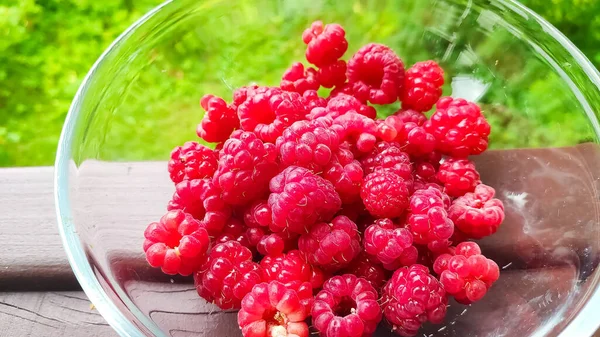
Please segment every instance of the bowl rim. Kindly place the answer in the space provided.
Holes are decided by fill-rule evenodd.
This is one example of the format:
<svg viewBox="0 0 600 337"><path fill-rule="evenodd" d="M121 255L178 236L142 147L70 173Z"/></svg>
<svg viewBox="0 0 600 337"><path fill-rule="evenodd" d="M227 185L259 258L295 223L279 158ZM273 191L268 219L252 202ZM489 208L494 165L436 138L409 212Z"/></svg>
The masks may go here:
<svg viewBox="0 0 600 337"><path fill-rule="evenodd" d="M68 181L71 153L71 141L73 137L73 131L79 111L79 105L95 72L117 45L128 38L132 33L173 1L167 0L145 14L131 25L113 41L99 57L87 73L79 87L69 108L61 133L56 154L54 180L54 196L57 220L62 243L72 269L83 290L99 312L109 324L122 337L145 337L143 331L135 324L115 305L99 282L89 263L80 263L88 260L73 223L68 198ZM577 63L586 74L591 82L600 88L600 74L585 55L560 31L538 14L516 0L490 0L506 7L512 14L519 16L525 14L533 19L543 28L544 32L558 42ZM592 336L600 327L600 321L595 317L600 310L600 287L597 283L595 289L589 291L588 300L579 310L558 337L585 336ZM160 336L164 335L157 325L140 313L144 318L134 313L134 317L155 335ZM600 272L595 272L595 278L596 284L600 277ZM592 119L598 119L594 116L588 116ZM594 129L598 133L598 126Z"/></svg>

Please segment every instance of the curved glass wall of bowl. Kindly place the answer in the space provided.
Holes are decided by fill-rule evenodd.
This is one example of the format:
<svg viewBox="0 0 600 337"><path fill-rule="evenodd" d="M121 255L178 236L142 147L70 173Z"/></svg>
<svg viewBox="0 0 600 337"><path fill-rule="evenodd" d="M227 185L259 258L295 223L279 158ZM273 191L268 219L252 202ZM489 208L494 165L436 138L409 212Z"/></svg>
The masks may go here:
<svg viewBox="0 0 600 337"><path fill-rule="evenodd" d="M445 94L478 101L493 127L491 142L494 151L475 159L484 181L496 188L507 209L507 219L496 236L481 242L483 248L503 269L500 279L483 301L467 307L451 302L446 324L424 327L426 336L586 336L597 328L599 240L600 235L598 189L600 150L596 144L599 131L596 111L600 111L599 76L586 59L558 32L526 9L511 1L421 0L344 2L326 1L213 0L168 2L142 19L109 48L86 78L73 104L63 134L57 161L57 197L61 230L71 263L84 289L112 326L123 336L176 336L197 333L231 336L238 335L235 312L222 312L198 297L189 278L166 276L146 265L142 251L144 227L161 216L174 189L165 170L170 149L188 140L196 140L195 127L203 115L197 100L207 92L230 99L233 88L255 82L267 85L278 85L281 74L294 61L303 59L304 46L298 36L313 21L337 22L346 27L350 47L348 55L367 42L382 42L392 47L408 65L420 60L437 59L446 71ZM392 335L383 327L376 336ZM380 116L394 111L378 108Z"/></svg>

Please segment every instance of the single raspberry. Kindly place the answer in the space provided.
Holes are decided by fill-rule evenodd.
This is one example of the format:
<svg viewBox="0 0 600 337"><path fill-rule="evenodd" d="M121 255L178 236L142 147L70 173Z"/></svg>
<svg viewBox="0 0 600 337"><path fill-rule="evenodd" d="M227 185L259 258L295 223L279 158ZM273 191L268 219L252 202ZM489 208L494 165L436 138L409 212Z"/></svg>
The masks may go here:
<svg viewBox="0 0 600 337"><path fill-rule="evenodd" d="M415 156L422 156L431 153L435 148L436 144L436 140L434 136L425 130L426 129L414 122L403 122L404 116L398 115L393 115L385 118L385 123L396 131L396 137L394 141L398 142L403 150L408 153Z"/></svg>
<svg viewBox="0 0 600 337"><path fill-rule="evenodd" d="M171 153L170 161L168 163L168 169L171 179L175 184L185 180L211 178L217 169L218 153L207 147L196 142L187 142L182 146L176 147Z"/></svg>
<svg viewBox="0 0 600 337"><path fill-rule="evenodd" d="M382 311L377 301L379 297L378 292L367 280L351 274L347 274L339 276L334 276L325 282L321 291L316 295L312 310L312 317L313 325L323 337L369 336L373 334L382 318Z"/></svg>
<svg viewBox="0 0 600 337"><path fill-rule="evenodd" d="M299 234L307 233L316 222L330 220L341 207L341 201L332 184L328 181L305 168L294 166L290 166L273 178L269 185L271 192L268 199L268 203L272 211L272 219L271 230L278 232L286 231Z"/></svg>
<svg viewBox="0 0 600 337"><path fill-rule="evenodd" d="M239 128L240 122L234 108L230 106L221 98L211 95L205 95L201 100L201 105L206 112L205 113L201 123L197 126L197 132L198 136L208 142L221 142L227 139L235 129Z"/></svg>
<svg viewBox="0 0 600 337"><path fill-rule="evenodd" d="M376 116L376 110L372 107L362 103L352 96L344 94L340 94L328 100L326 107L317 108L312 110L307 116L308 119L315 119L327 116L333 119L348 113L357 113L374 120Z"/></svg>
<svg viewBox="0 0 600 337"><path fill-rule="evenodd" d="M159 221L149 224L144 233L145 240L143 246L147 261L152 267L159 268L166 274L172 275L179 274L186 276L200 269L202 261L210 244L208 233L192 216L179 210L167 212Z"/></svg>
<svg viewBox="0 0 600 337"><path fill-rule="evenodd" d="M457 159L449 158L442 163L437 174L437 177L444 186L447 194L452 197L459 197L469 192L473 192L476 186L481 183L479 174L473 162L467 159Z"/></svg>
<svg viewBox="0 0 600 337"><path fill-rule="evenodd" d="M318 69L317 76L320 85L326 88L331 88L335 86L342 85L346 82L346 71L347 67L346 62L342 60L335 61L336 62L329 64L323 66Z"/></svg>
<svg viewBox="0 0 600 337"><path fill-rule="evenodd" d="M268 227L271 222L272 215L271 214L271 210L266 200L257 200L245 209L243 213L243 217L245 225L251 228Z"/></svg>
<svg viewBox="0 0 600 337"><path fill-rule="evenodd" d="M364 175L363 170L359 162L355 160L353 155L349 150L340 148L328 166L323 171L322 176L330 182L332 183L343 204L352 204L360 200L360 191Z"/></svg>
<svg viewBox="0 0 600 337"><path fill-rule="evenodd" d="M234 241L228 241L228 242L217 244L210 252L200 271L194 274L194 283L199 295L209 302L212 302L222 309L237 309L241 307L241 301L251 290L254 286L262 281L262 271L259 265L252 261L252 254L250 250L239 243Z"/></svg>
<svg viewBox="0 0 600 337"><path fill-rule="evenodd" d="M434 276L430 275L428 268L422 265L415 264L409 267L403 267L395 271L392 277L385 286L383 292L383 313L385 318L392 327L393 331L401 336L415 336L422 324L428 321L435 324L441 323L446 315L446 306L448 302L444 289L440 283Z"/></svg>
<svg viewBox="0 0 600 337"><path fill-rule="evenodd" d="M232 106L236 108L246 101L247 98L253 96L256 90L260 88L264 88L254 84L255 85L244 86L239 88L234 91L233 95L233 99Z"/></svg>
<svg viewBox="0 0 600 337"><path fill-rule="evenodd" d="M334 119L333 128L338 134L341 140L349 143L356 156L370 152L376 144L378 131L375 121L365 116L354 113L347 113Z"/></svg>
<svg viewBox="0 0 600 337"><path fill-rule="evenodd" d="M336 271L348 265L360 252L360 236L355 223L345 216L337 216L328 223L320 223L313 226L309 233L301 235L298 241L299 250L306 254L308 260L312 265L319 266L328 271Z"/></svg>
<svg viewBox="0 0 600 337"><path fill-rule="evenodd" d="M209 179L195 179L193 180L185 180L177 184L175 192L167 207L168 210L181 210L192 215L196 219L200 220L202 226L208 231L210 235L216 235L220 233L230 216L231 212L230 207L226 205L221 196L221 190L216 187Z"/></svg>
<svg viewBox="0 0 600 337"><path fill-rule="evenodd" d="M409 109L401 109L394 113L394 115L398 118L400 122L404 123L408 123L411 122L417 124L418 126L422 126L427 120L427 117L421 112L415 110Z"/></svg>
<svg viewBox="0 0 600 337"><path fill-rule="evenodd" d="M304 167L315 172L321 172L332 161L333 157L339 146L340 141L337 133L331 129L332 121L330 118L321 118L311 121L298 121L293 124L284 131L281 137L277 138L276 145L282 167L295 166Z"/></svg>
<svg viewBox="0 0 600 337"><path fill-rule="evenodd" d="M365 279L370 282L373 287L378 290L384 285L388 278L387 277L385 269L380 265L378 260L374 258L363 252L358 255L351 263L350 265L343 270L343 273L356 275L357 277Z"/></svg>
<svg viewBox="0 0 600 337"><path fill-rule="evenodd" d="M231 138L226 141L224 147L220 152L219 165L213 179L214 184L222 190L223 199L228 203L234 205L243 205L262 197L268 192L268 182L278 172L278 165L276 161L277 153L274 144L264 144L254 133L238 130L232 134Z"/></svg>
<svg viewBox="0 0 600 337"><path fill-rule="evenodd" d="M324 107L328 104L326 99L319 96L318 95L317 91L313 90L307 90L302 94L306 107L307 111L310 111L315 108L320 107Z"/></svg>
<svg viewBox="0 0 600 337"><path fill-rule="evenodd" d="M392 218L400 216L409 205L409 190L408 183L402 178L394 172L385 170L378 170L366 176L361 191L361 198L368 211L374 216L384 218Z"/></svg>
<svg viewBox="0 0 600 337"><path fill-rule="evenodd" d="M299 62L294 62L291 67L286 70L282 77L280 85L282 90L295 92L302 94L308 90L317 90L321 87L317 78L317 70L311 68L305 69L303 64Z"/></svg>
<svg viewBox="0 0 600 337"><path fill-rule="evenodd" d="M307 44L306 57L307 61L319 67L323 67L334 63L344 55L348 47L348 43L345 37L345 31L339 24L328 24L324 26L321 21L316 21L312 23L311 27L305 30L302 36L304 43Z"/></svg>
<svg viewBox="0 0 600 337"><path fill-rule="evenodd" d="M265 282L276 281L283 283L288 289L292 289L296 291L303 297L312 298L313 289L318 289L322 287L324 280L323 272L319 269L310 265L303 254L298 250L292 250L286 254L268 255L263 258L260 263L263 273L263 279ZM308 296L301 295L306 293L306 289L308 289Z"/></svg>
<svg viewBox="0 0 600 337"><path fill-rule="evenodd" d="M224 243L228 241L235 241L239 243L243 246L252 249L247 238L246 234L247 228L242 221L236 218L231 217L224 227L222 232L219 236L215 238L215 243Z"/></svg>
<svg viewBox="0 0 600 337"><path fill-rule="evenodd" d="M304 119L307 113L302 96L295 92L287 92L277 88L268 88L261 91L257 91L243 103L238 108L238 114L240 121L241 129L253 132L263 141L273 143L282 134L283 130L296 121Z"/></svg>
<svg viewBox="0 0 600 337"><path fill-rule="evenodd" d="M241 309L238 313L238 323L244 337L309 337L309 331L308 326L304 321L308 315L308 311L301 302L301 298L295 290L287 288L284 284L276 281L257 284L244 298L241 305Z"/></svg>
<svg viewBox="0 0 600 337"><path fill-rule="evenodd" d="M365 230L364 237L364 247L366 252L374 257L383 264L383 267L389 270L395 270L402 266L409 266L416 263L418 255L417 249L413 245L413 240L411 232L405 228L396 227L390 219L379 219Z"/></svg>
<svg viewBox="0 0 600 337"><path fill-rule="evenodd" d="M373 104L390 104L395 102L398 98L403 86L404 76L404 66L400 58L388 47L380 44L370 43L360 48L352 57L348 62L347 69L347 74L348 80L352 88L353 95L362 101L368 101Z"/></svg>
<svg viewBox="0 0 600 337"><path fill-rule="evenodd" d="M401 150L399 143L389 142L378 142L372 152L361 158L361 163L366 174L372 173L378 169L383 169L392 171L401 177L406 181L412 181L412 166L409 155Z"/></svg>
<svg viewBox="0 0 600 337"><path fill-rule="evenodd" d="M458 303L469 304L477 301L484 297L484 296L495 281L498 280L500 272L498 266L494 261L483 256L479 247L475 242L464 242L456 246L455 255L445 254L441 255L436 259L433 267L435 272L439 275L440 282L443 286L447 294L454 296Z"/></svg>
<svg viewBox="0 0 600 337"><path fill-rule="evenodd" d="M401 99L403 107L415 109L415 110L425 112L431 109L442 95L442 87L444 83L444 71L435 61L429 60L430 61L418 62L406 70L403 89Z"/></svg>
<svg viewBox="0 0 600 337"><path fill-rule="evenodd" d="M467 193L454 201L448 211L449 216L455 224L457 228L470 237L475 239L479 239L495 233L504 219L504 207L502 202L498 199L494 198L495 190L491 187L480 183L475 189L473 193Z"/></svg>
<svg viewBox="0 0 600 337"><path fill-rule="evenodd" d="M488 137L490 133L490 126L482 114L480 109L476 104L459 98L443 97L438 101L436 111L428 121L424 124L425 130L433 135L436 140L436 150L443 154L458 158L465 158L470 155L475 155L480 154L486 150L488 146Z"/></svg>
<svg viewBox="0 0 600 337"><path fill-rule="evenodd" d="M408 219L407 227L413 235L414 242L418 244L427 245L429 249L435 252L443 249L449 245L449 240L453 233L454 229L454 225L445 209L449 199L447 195L435 188L429 188L418 190L414 192L410 199L410 208L411 214Z"/></svg>

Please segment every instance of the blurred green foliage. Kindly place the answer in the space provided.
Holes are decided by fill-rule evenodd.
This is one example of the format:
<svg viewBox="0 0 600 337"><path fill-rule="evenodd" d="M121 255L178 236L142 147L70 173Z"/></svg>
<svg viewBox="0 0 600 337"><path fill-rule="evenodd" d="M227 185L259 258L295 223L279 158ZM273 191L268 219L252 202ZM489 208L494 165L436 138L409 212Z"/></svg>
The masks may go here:
<svg viewBox="0 0 600 337"><path fill-rule="evenodd" d="M53 162L57 143L63 121L73 96L87 71L106 47L134 21L161 1L157 0L0 0L0 166L49 165ZM539 144L569 144L586 140L587 133L578 126L579 121L562 114L564 109L560 102L544 104L542 109L515 114L511 109L518 109L520 100L547 100L547 87L559 77L541 78L532 86L524 88L518 86L519 77L536 75L535 65L523 65L514 81L515 102L509 107L490 104L483 106L490 112L489 118L494 125L517 123L521 129L509 128L515 132L496 135L494 141L504 146L518 146L523 131L532 134ZM596 66L600 65L600 14L600 0L525 0L521 1L549 20L583 50ZM181 57L180 69L167 69L173 76L173 82L159 84L172 86L175 94L163 103L178 108L178 97L197 97L192 101L182 104L187 108L196 105L197 99L202 93L174 86L179 75L195 68L191 59L185 58L186 50L175 50L171 53L166 53L158 57ZM151 119L136 118L135 113L145 114L141 109L118 117L135 126L143 120L142 131L130 137L141 137L141 141L151 140L156 129ZM297 59L301 59L303 50L297 45L264 46L272 42L263 40L247 26L246 45L264 48L280 48L286 52L297 54ZM248 69L238 62L236 67L230 67L227 75L235 81L235 74L241 72L255 72L257 77L263 76L268 84L277 81L280 72L263 73L263 69ZM146 96L153 102L161 92L149 83L134 93L143 101ZM372 36L386 36L385 27L374 27L366 36L348 36L353 46ZM167 156L148 146L148 152L130 154L130 159L153 159ZM226 29L217 32L224 41L240 36L230 34ZM266 54L264 63L272 62L268 58L278 58L277 54ZM478 55L485 57L485 50L477 50ZM552 143L547 137L560 138ZM386 13L392 18L398 13ZM235 46L237 41L231 40L230 45ZM200 73L194 78L203 78ZM493 94L488 100L493 102Z"/></svg>

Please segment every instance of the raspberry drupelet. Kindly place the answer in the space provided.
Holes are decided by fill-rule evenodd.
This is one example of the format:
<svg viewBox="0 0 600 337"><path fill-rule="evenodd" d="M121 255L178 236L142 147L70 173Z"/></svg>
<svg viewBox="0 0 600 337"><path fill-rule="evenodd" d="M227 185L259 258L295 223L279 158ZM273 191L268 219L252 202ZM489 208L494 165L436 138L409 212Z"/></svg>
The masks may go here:
<svg viewBox="0 0 600 337"><path fill-rule="evenodd" d="M341 140L347 142L355 156L355 158L370 152L375 146L377 141L378 129L375 121L363 115L354 113L347 113L334 119L332 128L337 132Z"/></svg>
<svg viewBox="0 0 600 337"><path fill-rule="evenodd" d="M416 264L409 267L403 267L395 271L392 277L386 284L383 290L382 304L384 317L391 326L393 331L399 335L405 337L415 336L422 324L428 321L435 324L441 323L446 315L446 306L448 302L444 289L440 283L434 276L430 275L428 268L422 265Z"/></svg>
<svg viewBox="0 0 600 337"><path fill-rule="evenodd" d="M308 90L319 90L320 85L317 79L317 71L313 68L309 68L305 69L304 65L300 62L294 62L291 67L286 70L283 75L280 83L280 87L282 90L295 92L302 94Z"/></svg>
<svg viewBox="0 0 600 337"><path fill-rule="evenodd" d="M189 275L200 269L203 259L210 244L210 240L207 231L201 227L200 223L190 215L178 210L174 210L166 213L159 221L149 224L144 233L145 240L143 246L147 261L152 267L159 268L166 274L173 275L179 274L185 276Z"/></svg>
<svg viewBox="0 0 600 337"><path fill-rule="evenodd" d="M351 95L340 94L331 98L330 98L325 107L313 109L311 111L307 116L308 119L315 119L328 116L333 119L348 113L357 113L374 120L376 116L376 110L372 107L364 104Z"/></svg>
<svg viewBox="0 0 600 337"><path fill-rule="evenodd" d="M476 104L459 98L442 97L436 105L436 111L428 121L424 124L425 130L433 135L436 140L436 150L443 154L457 158L465 158L470 155L476 155L480 154L486 150L488 146L488 139L490 132L490 126L482 114L480 109Z"/></svg>
<svg viewBox="0 0 600 337"><path fill-rule="evenodd" d="M216 187L209 179L196 179L192 180L185 180L177 184L175 192L167 207L168 210L181 210L192 215L196 219L200 220L201 225L208 231L211 236L219 234L229 218L231 213L230 207L225 203L221 196L221 190Z"/></svg>
<svg viewBox="0 0 600 337"><path fill-rule="evenodd" d="M277 152L274 144L264 143L252 132L246 132L239 130L234 132L230 138L226 141L219 155L219 166L213 178L214 185L222 190L223 199L228 203L232 205L244 205L265 196L268 191L268 183L272 177L276 175L278 170L278 165L276 161L277 156Z"/></svg>
<svg viewBox="0 0 600 337"><path fill-rule="evenodd" d="M265 256L260 263L263 274L263 279L265 282L276 281L283 283L288 288L297 291L302 298L312 298L313 291L322 287L324 280L323 272L319 269L310 265L303 254L298 250L293 250L285 254L271 255ZM305 296L307 293L306 289L308 289L308 296Z"/></svg>
<svg viewBox="0 0 600 337"><path fill-rule="evenodd" d="M308 326L304 321L307 317L309 312L301 302L301 299L296 291L288 288L282 283L275 281L259 283L246 295L242 301L241 308L237 316L238 324L244 337L309 337L309 330Z"/></svg>
<svg viewBox="0 0 600 337"><path fill-rule="evenodd" d="M444 83L444 71L435 61L429 60L430 61L416 62L413 66L406 70L403 89L401 97L402 104L404 108L409 108L423 112L429 111L435 104L442 95L442 87Z"/></svg>
<svg viewBox="0 0 600 337"><path fill-rule="evenodd" d="M436 178L444 185L444 190L450 197L459 197L469 192L473 192L476 186L481 183L479 174L473 162L467 159L458 159L448 158L441 164Z"/></svg>
<svg viewBox="0 0 600 337"><path fill-rule="evenodd" d="M436 141L435 137L418 124L411 121L404 121L406 116L398 115L392 115L385 119L384 123L396 131L396 136L393 140L399 143L404 151L414 156L421 156L429 154L435 149Z"/></svg>
<svg viewBox="0 0 600 337"><path fill-rule="evenodd" d="M194 284L199 295L206 300L215 304L222 309L239 309L241 306L241 301L251 290L253 286L262 282L262 271L260 266L256 263L252 261L252 254L250 250L239 243L234 241L228 241L228 242L217 244L210 252L206 260L199 271L194 274Z"/></svg>
<svg viewBox="0 0 600 337"><path fill-rule="evenodd" d="M325 65L319 68L317 72L317 79L320 85L326 88L331 88L335 86L342 85L346 82L346 73L347 67L346 62L342 60L339 60L333 63Z"/></svg>
<svg viewBox="0 0 600 337"><path fill-rule="evenodd" d="M353 95L362 101L367 101L373 104L390 104L395 102L398 98L404 83L404 66L400 58L388 47L380 44L370 43L360 48L347 63L347 76Z"/></svg>
<svg viewBox="0 0 600 337"><path fill-rule="evenodd" d="M327 103L326 99L319 96L316 90L308 90L304 92L302 96L304 100L306 108L306 110L310 112L311 111L315 108L320 107L326 107ZM309 118L307 119L311 119L313 118Z"/></svg>
<svg viewBox="0 0 600 337"><path fill-rule="evenodd" d="M412 166L409 155L401 150L400 144L393 142L385 142L378 142L372 152L361 158L361 163L366 174L370 174L379 169L389 170L395 173L401 177L406 181L412 180Z"/></svg>
<svg viewBox="0 0 600 337"><path fill-rule="evenodd" d="M316 296L312 308L312 317L313 325L319 332L321 337L372 336L382 318L382 312L378 302L379 295L375 288L365 279L349 274L332 277L324 283L323 288Z"/></svg>
<svg viewBox="0 0 600 337"><path fill-rule="evenodd" d="M482 299L494 282L498 280L499 276L499 267L495 262L482 255L479 246L473 242L464 242L457 245L454 255L446 254L440 255L435 261L433 266L434 270L439 276L440 282L443 286L447 294L454 296L457 302L464 304L469 304Z"/></svg>
<svg viewBox="0 0 600 337"><path fill-rule="evenodd" d="M495 190L491 187L480 183L475 189L473 193L467 193L454 201L448 211L449 216L460 231L473 239L480 239L495 233L504 219L504 207L501 200L494 198Z"/></svg>
<svg viewBox="0 0 600 337"><path fill-rule="evenodd" d="M376 258L387 270L395 270L402 266L409 266L416 263L418 255L417 249L413 244L413 240L412 235L408 229L404 228L396 227L393 223L391 219L379 219L365 230L364 237L364 246L365 252Z"/></svg>
<svg viewBox="0 0 600 337"><path fill-rule="evenodd" d="M291 250L297 249L297 241L298 235L285 232L279 233L265 233L259 241L257 245L257 249L259 253L265 256L268 255L278 255Z"/></svg>
<svg viewBox="0 0 600 337"><path fill-rule="evenodd" d="M332 183L343 204L351 204L360 200L360 189L364 177L363 170L359 162L355 160L353 155L348 149L340 148L331 162L324 170L322 173L323 178L324 178Z"/></svg>
<svg viewBox="0 0 600 337"><path fill-rule="evenodd" d="M360 235L355 223L345 216L337 216L328 223L318 223L311 228L310 232L301 236L298 240L298 247L307 257L309 262L313 265L318 266L327 271L336 271L348 265L360 252Z"/></svg>
<svg viewBox="0 0 600 337"><path fill-rule="evenodd" d="M435 252L445 249L449 244L449 240L454 231L454 225L448 216L446 209L450 199L442 192L436 188L428 188L415 191L410 199L410 209L411 213L408 219L407 227L413 235L413 239L416 244L427 245L429 249Z"/></svg>
<svg viewBox="0 0 600 337"><path fill-rule="evenodd" d="M249 243L248 239L246 235L247 228L242 221L234 217L231 217L224 226L223 230L220 235L215 238L214 243L216 244L220 243L224 243L228 241L235 241L241 244L241 245L250 249L255 249Z"/></svg>
<svg viewBox="0 0 600 337"><path fill-rule="evenodd" d="M271 193L268 199L268 204L272 211L272 222L270 227L273 232L281 232L285 231L298 234L308 233L311 227L319 221L328 221L341 207L341 201L332 184L328 181L305 168L294 166L289 166L272 179L269 185Z"/></svg>
<svg viewBox="0 0 600 337"><path fill-rule="evenodd" d="M348 47L348 43L345 37L345 31L339 24L329 24L325 25L320 21L316 21L311 24L311 27L306 29L303 33L302 38L305 44L307 44L306 55L307 61L319 67L325 67L335 63L344 55Z"/></svg>
<svg viewBox="0 0 600 337"><path fill-rule="evenodd" d="M398 117L400 122L407 123L411 122L416 124L421 127L427 120L427 117L421 112L411 109L400 109L393 115Z"/></svg>
<svg viewBox="0 0 600 337"><path fill-rule="evenodd" d="M271 210L268 204L267 200L261 200L257 200L244 209L242 216L244 221L245 225L251 228L268 227L271 222Z"/></svg>
<svg viewBox="0 0 600 337"><path fill-rule="evenodd" d="M171 180L176 184L184 180L199 179L209 178L213 176L217 168L218 156L218 152L196 142L187 142L182 146L176 147L171 153L170 160L168 163L168 170Z"/></svg>
<svg viewBox="0 0 600 337"><path fill-rule="evenodd" d="M377 290L380 290L387 280L386 270L381 266L379 261L365 253L361 252L351 263L350 265L343 270L343 273L356 275L358 277L363 278L370 282L373 287Z"/></svg>
<svg viewBox="0 0 600 337"><path fill-rule="evenodd" d="M402 178L394 172L387 170L378 170L365 177L364 182L361 188L361 197L366 208L374 216L382 218L392 218L399 217L409 205L409 184Z"/></svg>
<svg viewBox="0 0 600 337"><path fill-rule="evenodd" d="M216 143L225 141L235 129L239 128L240 122L235 109L227 104L223 99L212 95L205 95L201 100L201 106L206 111L201 123L197 126L197 135L201 138L208 142Z"/></svg>
<svg viewBox="0 0 600 337"><path fill-rule="evenodd" d="M259 87L258 85L254 84L252 85L240 87L233 92L233 100L232 105L236 110L237 112L237 107L238 107L247 100L248 97L252 97L257 90L265 90L268 88L264 87Z"/></svg>

